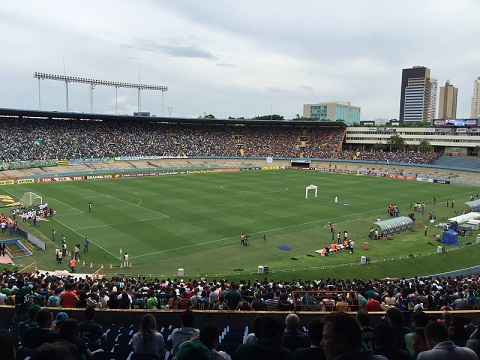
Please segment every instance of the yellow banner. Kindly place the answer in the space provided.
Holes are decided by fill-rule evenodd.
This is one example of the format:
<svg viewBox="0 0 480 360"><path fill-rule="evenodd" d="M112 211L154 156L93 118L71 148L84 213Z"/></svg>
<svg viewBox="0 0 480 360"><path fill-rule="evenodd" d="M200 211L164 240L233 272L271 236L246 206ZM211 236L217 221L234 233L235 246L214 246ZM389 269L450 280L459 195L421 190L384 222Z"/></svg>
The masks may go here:
<svg viewBox="0 0 480 360"><path fill-rule="evenodd" d="M36 181L33 179L20 179L15 182L18 184L33 183Z"/></svg>
<svg viewBox="0 0 480 360"><path fill-rule="evenodd" d="M0 181L0 185L9 185L14 184L14 181L12 180L2 180L4 181Z"/></svg>

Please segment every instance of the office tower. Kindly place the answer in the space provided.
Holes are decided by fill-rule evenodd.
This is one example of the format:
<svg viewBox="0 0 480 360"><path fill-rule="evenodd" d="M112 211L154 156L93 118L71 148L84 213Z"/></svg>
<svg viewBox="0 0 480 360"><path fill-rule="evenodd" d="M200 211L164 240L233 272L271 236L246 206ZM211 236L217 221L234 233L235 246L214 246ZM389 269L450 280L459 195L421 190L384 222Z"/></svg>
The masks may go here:
<svg viewBox="0 0 480 360"><path fill-rule="evenodd" d="M430 81L430 102L429 107L428 116L427 120L429 121L435 119L436 113L437 100L438 84L437 79L431 78Z"/></svg>
<svg viewBox="0 0 480 360"><path fill-rule="evenodd" d="M430 69L423 66L414 66L414 67L402 70L401 98L400 101L400 114L399 119L400 123L411 122L424 122L428 121L430 106L431 108L431 90Z"/></svg>
<svg viewBox="0 0 480 360"><path fill-rule="evenodd" d="M478 77L474 82L474 90L472 100L471 114L471 118L480 118L480 77Z"/></svg>
<svg viewBox="0 0 480 360"><path fill-rule="evenodd" d="M458 88L457 88L450 84L448 79L444 86L440 87L440 95L439 106L438 119L455 119L456 117L457 106Z"/></svg>

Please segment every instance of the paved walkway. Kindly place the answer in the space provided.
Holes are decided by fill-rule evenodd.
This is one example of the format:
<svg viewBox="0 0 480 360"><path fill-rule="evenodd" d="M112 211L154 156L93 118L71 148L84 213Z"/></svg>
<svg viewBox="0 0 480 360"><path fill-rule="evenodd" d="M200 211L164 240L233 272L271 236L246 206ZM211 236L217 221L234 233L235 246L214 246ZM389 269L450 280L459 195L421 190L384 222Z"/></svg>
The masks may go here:
<svg viewBox="0 0 480 360"><path fill-rule="evenodd" d="M7 254L5 256L1 256L0 254L0 264L13 264L13 261L11 257Z"/></svg>

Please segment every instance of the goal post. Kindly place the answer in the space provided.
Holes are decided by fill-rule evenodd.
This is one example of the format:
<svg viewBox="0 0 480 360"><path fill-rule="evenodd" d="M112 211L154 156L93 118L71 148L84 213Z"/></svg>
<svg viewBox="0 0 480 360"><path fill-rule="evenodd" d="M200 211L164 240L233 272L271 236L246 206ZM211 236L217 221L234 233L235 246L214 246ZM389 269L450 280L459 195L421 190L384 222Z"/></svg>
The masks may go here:
<svg viewBox="0 0 480 360"><path fill-rule="evenodd" d="M39 195L32 192L25 192L22 197L18 202L23 205L26 206L38 205L43 204L43 200L42 196Z"/></svg>
<svg viewBox="0 0 480 360"><path fill-rule="evenodd" d="M315 198L317 198L318 192L318 187L312 184L312 185L307 186L305 192L305 196L306 200L308 198L309 190L314 190L314 194Z"/></svg>

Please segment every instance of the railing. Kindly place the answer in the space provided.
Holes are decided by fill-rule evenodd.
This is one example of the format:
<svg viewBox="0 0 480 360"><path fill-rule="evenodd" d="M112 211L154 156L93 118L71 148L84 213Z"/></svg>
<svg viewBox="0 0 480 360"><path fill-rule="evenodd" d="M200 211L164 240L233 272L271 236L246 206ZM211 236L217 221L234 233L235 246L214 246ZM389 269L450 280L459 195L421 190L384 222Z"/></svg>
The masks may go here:
<svg viewBox="0 0 480 360"><path fill-rule="evenodd" d="M92 274L92 278L96 280L103 278L105 275L104 266L102 265L99 269Z"/></svg>
<svg viewBox="0 0 480 360"><path fill-rule="evenodd" d="M325 312L342 311L358 311L360 308L360 302L357 291L347 291L325 290L296 290L291 293L294 306L294 312L301 311L321 311ZM340 300L345 300L341 302Z"/></svg>

